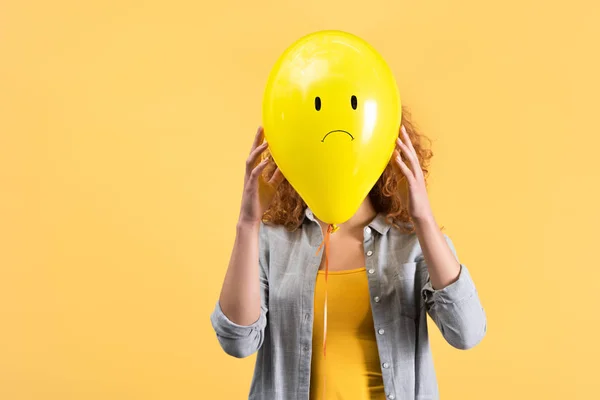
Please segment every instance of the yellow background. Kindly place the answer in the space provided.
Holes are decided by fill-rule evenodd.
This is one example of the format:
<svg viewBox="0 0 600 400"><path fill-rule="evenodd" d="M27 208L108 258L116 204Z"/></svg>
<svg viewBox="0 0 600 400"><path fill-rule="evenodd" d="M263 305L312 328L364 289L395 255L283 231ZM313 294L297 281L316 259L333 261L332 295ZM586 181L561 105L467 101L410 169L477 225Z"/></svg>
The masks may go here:
<svg viewBox="0 0 600 400"><path fill-rule="evenodd" d="M262 91L270 68L284 48L304 34L321 29L343 29L363 37L380 50L395 72L405 104L411 106L421 129L435 140L430 192L436 217L453 239L463 262L470 267L489 318L488 335L478 347L465 353L448 347L434 328L431 333L442 399L590 399L597 392L600 327L598 253L600 144L598 54L600 4L590 1L360 1L317 0L295 1L5 1L0 2L0 399L241 399L247 396L254 358L239 360L227 357L219 348L208 319L221 285L234 236L246 156L260 118Z"/></svg>

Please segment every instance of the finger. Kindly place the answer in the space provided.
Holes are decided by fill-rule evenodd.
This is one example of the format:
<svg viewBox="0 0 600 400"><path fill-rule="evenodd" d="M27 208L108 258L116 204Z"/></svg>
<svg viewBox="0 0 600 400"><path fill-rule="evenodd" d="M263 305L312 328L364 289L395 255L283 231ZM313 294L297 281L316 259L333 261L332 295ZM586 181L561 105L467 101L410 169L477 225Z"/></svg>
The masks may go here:
<svg viewBox="0 0 600 400"><path fill-rule="evenodd" d="M395 151L401 152L401 149L400 144L402 143L400 139L401 138L397 138L395 144Z"/></svg>
<svg viewBox="0 0 600 400"><path fill-rule="evenodd" d="M405 127L402 124L401 129L401 130L404 141L410 150L411 149L416 155L416 152L413 145L411 140Z"/></svg>
<svg viewBox="0 0 600 400"><path fill-rule="evenodd" d="M248 185L255 185L259 176L260 176L268 164L268 159L263 159L251 172L248 181Z"/></svg>
<svg viewBox="0 0 600 400"><path fill-rule="evenodd" d="M397 142L399 145L405 158L408 160L408 164L415 175L419 172L416 171L420 170L420 165L417 157L415 152L413 151L405 144L399 139L398 138Z"/></svg>
<svg viewBox="0 0 600 400"><path fill-rule="evenodd" d="M395 169L399 169L399 165L397 162L397 158L400 157L400 150L398 146L396 144L396 149L393 151L392 158L391 157L392 164Z"/></svg>
<svg viewBox="0 0 600 400"><path fill-rule="evenodd" d="M276 168L275 172L273 174L268 183L274 187L278 187L283 181L285 179L279 168Z"/></svg>
<svg viewBox="0 0 600 400"><path fill-rule="evenodd" d="M264 136L264 130L262 126L259 126L255 135L253 143L251 149L250 153L251 153L263 142Z"/></svg>
<svg viewBox="0 0 600 400"><path fill-rule="evenodd" d="M410 162L415 164L415 168L414 170L415 176L419 179L424 177L422 169L420 165L420 164L417 153L405 127L402 124L401 128L404 139L405 144L406 143L414 157Z"/></svg>
<svg viewBox="0 0 600 400"><path fill-rule="evenodd" d="M269 145L265 142L264 142L255 148L253 150L250 154L246 162L246 168L247 174L250 174L255 167L257 166L260 156L268 146Z"/></svg>
<svg viewBox="0 0 600 400"><path fill-rule="evenodd" d="M410 160L410 159L415 157L415 155L410 149L403 141L401 138L397 138L396 143L399 152L404 155L405 158Z"/></svg>
<svg viewBox="0 0 600 400"><path fill-rule="evenodd" d="M401 171L404 176L406 177L408 182L411 183L415 178L413 173L409 167L405 164L400 155L398 155L395 160L397 165Z"/></svg>

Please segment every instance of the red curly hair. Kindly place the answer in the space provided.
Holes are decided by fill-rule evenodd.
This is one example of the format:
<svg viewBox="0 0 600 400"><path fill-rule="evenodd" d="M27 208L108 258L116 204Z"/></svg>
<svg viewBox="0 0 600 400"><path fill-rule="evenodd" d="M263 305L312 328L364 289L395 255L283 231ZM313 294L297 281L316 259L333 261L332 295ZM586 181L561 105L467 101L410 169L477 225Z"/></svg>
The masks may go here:
<svg viewBox="0 0 600 400"><path fill-rule="evenodd" d="M407 183L405 177L395 168L391 159L390 162L370 192L369 197L376 211L385 214L389 223L396 228L408 233L414 232L414 228L408 212L407 189ZM263 222L284 226L290 230L296 229L301 225L307 205L288 181L284 180L278 187L272 203L263 216ZM408 134L415 150L424 176L427 178L430 160L433 154L429 147L425 147L422 142L427 141L431 144L430 139L418 132L413 122L409 111L403 106L402 113L402 123ZM277 166L267 149L264 154L269 160L264 172L265 176L271 176Z"/></svg>

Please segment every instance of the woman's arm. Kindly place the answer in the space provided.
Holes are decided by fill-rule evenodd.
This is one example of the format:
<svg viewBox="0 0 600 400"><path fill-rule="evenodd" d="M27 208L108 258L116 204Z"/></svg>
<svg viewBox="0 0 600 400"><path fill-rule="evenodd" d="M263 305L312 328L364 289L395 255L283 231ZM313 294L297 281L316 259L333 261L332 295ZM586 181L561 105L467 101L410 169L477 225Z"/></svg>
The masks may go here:
<svg viewBox="0 0 600 400"><path fill-rule="evenodd" d="M268 299L269 292L266 266L268 251L262 223L257 226L239 223L229 266L227 270L220 297L211 316L211 321L221 346L227 354L240 358L246 357L256 352L261 347L264 340L264 331L267 325Z"/></svg>
<svg viewBox="0 0 600 400"><path fill-rule="evenodd" d="M237 223L237 232L228 268L224 280L219 300L220 307L225 315L234 323L247 326L257 321L260 315L260 303L261 297L259 279L259 224L244 223Z"/></svg>
<svg viewBox="0 0 600 400"><path fill-rule="evenodd" d="M403 139L398 138L397 143L398 147L394 154L397 167L407 180L409 192L409 212L412 219L423 255L418 261L419 265L425 262L429 278L422 289L422 295L427 310L448 343L459 349L468 349L479 343L486 333L487 325L486 317L473 282L466 267L459 263L456 252L450 239L442 233L435 221L428 198L424 176L417 154L405 128L401 127Z"/></svg>
<svg viewBox="0 0 600 400"><path fill-rule="evenodd" d="M442 289L454 282L458 279L461 267L457 259L447 243L443 234L436 223L433 217L429 217L422 220L413 220L417 237L419 241L424 258L427 263L428 271L433 289Z"/></svg>
<svg viewBox="0 0 600 400"><path fill-rule="evenodd" d="M267 164L267 158L259 163L260 156L267 147L262 128L258 128L247 163L240 216L238 221L235 241L219 299L210 318L221 345L228 354L238 357L245 357L257 351L263 343L268 301L268 280L266 271L267 263L266 254L268 254L266 235L263 235L264 227L260 220L271 202L278 186L284 179L278 168L268 180L264 179L263 172Z"/></svg>
<svg viewBox="0 0 600 400"><path fill-rule="evenodd" d="M428 313L436 324L446 341L454 347L460 349L468 349L473 347L481 341L487 332L487 320L474 283L467 268L459 263L454 246L450 238L442 233L433 219L432 220L415 222L415 228L423 255L417 261L426 265L429 279L425 284L421 292Z"/></svg>

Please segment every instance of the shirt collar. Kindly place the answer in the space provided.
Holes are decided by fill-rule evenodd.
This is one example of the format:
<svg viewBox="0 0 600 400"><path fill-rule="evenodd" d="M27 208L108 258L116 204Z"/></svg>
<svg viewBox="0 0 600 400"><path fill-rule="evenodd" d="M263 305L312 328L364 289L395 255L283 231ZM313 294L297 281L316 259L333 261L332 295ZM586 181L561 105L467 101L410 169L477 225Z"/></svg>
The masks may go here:
<svg viewBox="0 0 600 400"><path fill-rule="evenodd" d="M379 234L384 235L388 232L391 227L391 224L389 224L385 215L379 212L374 219L370 222L368 226L372 229L379 233ZM305 218L314 222L318 222L312 211L307 207L305 211Z"/></svg>

